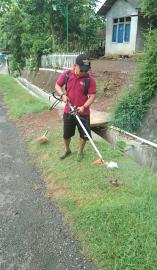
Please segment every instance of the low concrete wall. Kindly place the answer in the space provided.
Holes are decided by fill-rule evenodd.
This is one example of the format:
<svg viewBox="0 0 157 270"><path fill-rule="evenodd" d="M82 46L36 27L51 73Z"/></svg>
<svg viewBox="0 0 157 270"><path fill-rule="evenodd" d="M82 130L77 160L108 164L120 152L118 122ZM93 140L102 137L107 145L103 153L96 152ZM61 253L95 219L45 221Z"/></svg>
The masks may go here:
<svg viewBox="0 0 157 270"><path fill-rule="evenodd" d="M150 105L150 107L146 113L143 120L143 127L138 131L138 135L151 141L153 141L157 143L157 97L153 99Z"/></svg>
<svg viewBox="0 0 157 270"><path fill-rule="evenodd" d="M124 141L125 142L127 146L124 150L125 154L130 157L134 160L141 165L143 165L149 167L155 171L156 173L157 171L157 144L148 141L144 139L129 133L113 127L108 127L105 131L103 136L109 143L114 144L115 144L120 141Z"/></svg>
<svg viewBox="0 0 157 270"><path fill-rule="evenodd" d="M56 81L59 75L62 71L60 70L44 69L40 68L38 72L34 71L32 71L24 70L22 73L22 77L29 81L31 83L42 89L47 92L53 92L55 84Z"/></svg>

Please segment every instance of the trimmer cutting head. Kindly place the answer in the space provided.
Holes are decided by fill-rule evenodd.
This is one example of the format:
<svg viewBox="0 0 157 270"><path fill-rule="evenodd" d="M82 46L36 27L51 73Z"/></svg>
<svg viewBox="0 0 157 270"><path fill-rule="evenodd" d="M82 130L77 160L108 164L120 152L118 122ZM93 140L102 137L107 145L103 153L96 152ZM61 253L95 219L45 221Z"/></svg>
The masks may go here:
<svg viewBox="0 0 157 270"><path fill-rule="evenodd" d="M98 159L94 161L93 164L101 164L105 166L107 168L111 169L118 168L118 167L117 163L112 161L108 162L107 162L102 159Z"/></svg>
<svg viewBox="0 0 157 270"><path fill-rule="evenodd" d="M94 161L93 164L105 164L105 161L101 159L98 159Z"/></svg>

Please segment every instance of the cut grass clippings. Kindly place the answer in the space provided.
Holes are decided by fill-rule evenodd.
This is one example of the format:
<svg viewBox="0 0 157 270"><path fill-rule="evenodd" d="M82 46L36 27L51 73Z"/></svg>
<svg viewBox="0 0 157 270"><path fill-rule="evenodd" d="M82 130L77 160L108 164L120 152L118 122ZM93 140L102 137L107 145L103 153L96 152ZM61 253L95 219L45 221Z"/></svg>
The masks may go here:
<svg viewBox="0 0 157 270"><path fill-rule="evenodd" d="M89 143L87 144L84 160L78 163L76 157L79 140L78 135L72 139L72 154L67 159L60 161L59 156L63 149L62 134L62 128L58 126L56 129L49 133L49 143L44 145L34 144L32 137L32 142L28 145L30 153L36 161L38 165L43 171L43 175L47 185L51 184L51 197L53 198L53 185L60 187L65 191L61 196L57 197L56 201L65 214L66 220L69 224L79 240L81 240L85 251L99 268L107 270L157 270L157 257L156 259L157 247L157 176L148 168L141 167L132 160L126 157L123 153L104 141L96 142L99 150L106 161L116 161L120 167L111 172L118 178L119 187L112 187L109 182L109 171L98 165L91 164L96 158L95 152ZM15 89L19 87L15 82L10 80L10 86L7 85L7 78L0 80L0 90L3 82L4 93L8 91L6 89L14 84ZM10 102L9 106L15 109L14 102ZM12 95L13 100L17 97Z"/></svg>

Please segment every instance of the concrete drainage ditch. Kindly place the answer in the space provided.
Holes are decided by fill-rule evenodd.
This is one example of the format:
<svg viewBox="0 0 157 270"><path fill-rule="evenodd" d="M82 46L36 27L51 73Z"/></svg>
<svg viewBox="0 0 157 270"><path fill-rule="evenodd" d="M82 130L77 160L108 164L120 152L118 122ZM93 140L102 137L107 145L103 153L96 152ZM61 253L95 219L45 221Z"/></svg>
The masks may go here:
<svg viewBox="0 0 157 270"><path fill-rule="evenodd" d="M94 131L108 142L114 145L118 145L118 143L122 144L124 141L123 148L124 154L130 157L138 163L145 166L150 167L153 171L157 172L157 144L154 143L139 137L135 135L117 128L112 126L108 126L107 128L94 128Z"/></svg>

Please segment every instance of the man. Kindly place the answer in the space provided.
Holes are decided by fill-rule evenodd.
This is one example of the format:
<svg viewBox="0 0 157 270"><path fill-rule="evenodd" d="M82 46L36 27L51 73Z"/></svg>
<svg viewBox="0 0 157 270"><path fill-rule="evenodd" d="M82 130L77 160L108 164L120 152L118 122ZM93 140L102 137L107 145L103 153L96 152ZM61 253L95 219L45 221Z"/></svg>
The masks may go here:
<svg viewBox="0 0 157 270"><path fill-rule="evenodd" d="M89 134L91 137L90 124L90 111L89 107L94 101L96 90L96 85L95 80L89 72L90 68L91 68L89 59L85 54L81 54L77 56L75 64L72 70L63 72L59 77L56 82L55 89L57 93L61 96L62 100L65 104L63 120L64 122L64 136L63 134L64 141L65 151L59 159L63 159L70 155L71 153L70 147L71 137L75 135L75 129L77 125L80 136L80 145L78 153L78 161L82 160L83 155L83 151L87 140L87 137L82 128L81 128L74 115L70 115L70 109L67 103L68 99L72 106L76 108L81 120ZM65 85L66 92L64 94L62 88Z"/></svg>

